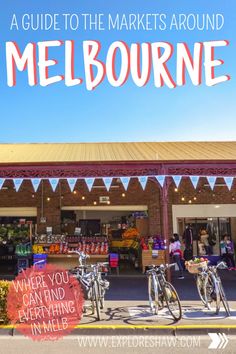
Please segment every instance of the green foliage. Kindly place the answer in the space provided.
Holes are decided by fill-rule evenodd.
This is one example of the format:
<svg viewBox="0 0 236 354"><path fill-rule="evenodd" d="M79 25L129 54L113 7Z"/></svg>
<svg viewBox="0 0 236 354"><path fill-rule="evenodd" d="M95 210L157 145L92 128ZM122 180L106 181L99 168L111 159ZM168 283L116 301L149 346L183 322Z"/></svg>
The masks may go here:
<svg viewBox="0 0 236 354"><path fill-rule="evenodd" d="M9 322L9 320L7 314L7 297L9 289L10 283L9 281L1 280L0 281L0 323L3 324L8 324Z"/></svg>

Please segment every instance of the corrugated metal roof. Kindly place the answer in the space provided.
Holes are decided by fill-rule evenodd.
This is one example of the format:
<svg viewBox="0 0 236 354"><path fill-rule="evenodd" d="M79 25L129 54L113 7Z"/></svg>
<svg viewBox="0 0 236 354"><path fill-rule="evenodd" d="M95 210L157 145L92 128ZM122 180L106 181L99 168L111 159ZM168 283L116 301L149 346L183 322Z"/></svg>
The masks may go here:
<svg viewBox="0 0 236 354"><path fill-rule="evenodd" d="M119 143L46 143L16 144L0 144L0 163L10 164L11 163L34 163L89 162L101 162L140 161L166 161L221 160L236 160L236 141L232 142L141 142Z"/></svg>

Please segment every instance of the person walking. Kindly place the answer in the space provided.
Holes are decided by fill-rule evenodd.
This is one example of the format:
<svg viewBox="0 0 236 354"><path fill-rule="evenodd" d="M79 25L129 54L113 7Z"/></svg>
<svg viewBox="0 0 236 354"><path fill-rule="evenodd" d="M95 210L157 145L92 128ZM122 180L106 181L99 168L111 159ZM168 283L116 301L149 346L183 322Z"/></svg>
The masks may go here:
<svg viewBox="0 0 236 354"><path fill-rule="evenodd" d="M229 270L233 270L235 269L234 252L234 247L233 242L232 242L227 234L225 234L222 239L220 243L221 254L222 256L222 260L226 262L227 265Z"/></svg>
<svg viewBox="0 0 236 354"><path fill-rule="evenodd" d="M184 279L183 272L183 268L181 260L182 258L181 244L179 239L179 235L178 234L174 234L172 238L170 240L170 244L169 249L170 255L175 263L178 265L179 271L179 275L178 279Z"/></svg>

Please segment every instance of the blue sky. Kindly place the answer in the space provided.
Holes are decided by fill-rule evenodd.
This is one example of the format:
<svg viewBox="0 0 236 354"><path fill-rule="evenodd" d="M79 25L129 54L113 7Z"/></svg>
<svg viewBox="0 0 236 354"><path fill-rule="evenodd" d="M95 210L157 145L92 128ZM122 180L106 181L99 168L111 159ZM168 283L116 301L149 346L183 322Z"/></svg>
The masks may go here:
<svg viewBox="0 0 236 354"><path fill-rule="evenodd" d="M113 1L89 0L45 1L7 0L0 3L0 106L1 128L0 142L81 142L104 141L165 141L198 140L236 140L236 113L235 85L236 67L235 63L236 47L235 39L236 5L235 0L220 1L190 0L121 0ZM194 42L226 39L230 41L230 46L216 50L217 57L224 60L225 64L216 70L217 75L231 74L231 81L212 87L201 86L195 87L187 80L187 85L171 90L165 87L158 89L154 87L152 79L144 88L137 88L131 80L119 88L112 88L106 80L93 92L87 91L84 85L73 87L66 87L63 82L46 87L28 87L26 73L17 72L17 86L8 88L6 81L5 41L16 41L22 51L29 41L37 42L50 39L75 40L76 46L75 54L76 76L83 77L82 54L82 41L90 39L98 40L102 43L101 59L103 59L110 44L116 40L122 40L129 44L133 42L142 42L169 41L175 46L177 42L187 42L191 48ZM80 29L76 31L9 31L11 19L14 12L20 19L24 13L78 13L106 13L164 13L168 15L183 13L208 14L223 13L225 20L224 28L219 31L130 31L84 31ZM64 59L63 48L50 49L50 56L58 60L58 65L49 71L52 75L63 72ZM169 67L171 72L175 73L175 61L173 56Z"/></svg>

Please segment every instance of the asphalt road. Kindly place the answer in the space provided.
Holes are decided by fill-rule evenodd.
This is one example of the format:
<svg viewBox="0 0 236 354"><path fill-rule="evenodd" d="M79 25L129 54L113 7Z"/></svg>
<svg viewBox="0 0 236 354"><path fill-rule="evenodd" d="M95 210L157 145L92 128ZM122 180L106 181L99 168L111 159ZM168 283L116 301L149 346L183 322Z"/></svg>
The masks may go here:
<svg viewBox="0 0 236 354"><path fill-rule="evenodd" d="M118 277L116 276L108 277L110 284L110 288L106 295L107 300L126 300L124 301L137 300L144 301L148 299L147 288L147 280L146 276L124 276ZM172 283L176 288L178 292L180 299L184 301L186 300L188 301L192 300L199 301L199 296L197 292L195 280L194 276L186 271L184 274L185 278L181 280L177 278L179 272L174 272L172 278ZM236 301L236 271L221 270L219 271L226 294L229 301Z"/></svg>

